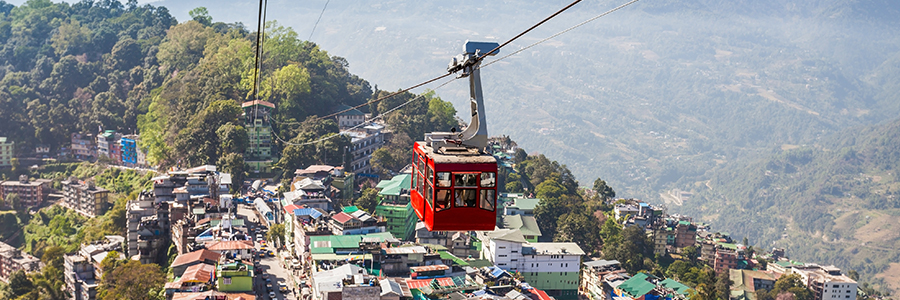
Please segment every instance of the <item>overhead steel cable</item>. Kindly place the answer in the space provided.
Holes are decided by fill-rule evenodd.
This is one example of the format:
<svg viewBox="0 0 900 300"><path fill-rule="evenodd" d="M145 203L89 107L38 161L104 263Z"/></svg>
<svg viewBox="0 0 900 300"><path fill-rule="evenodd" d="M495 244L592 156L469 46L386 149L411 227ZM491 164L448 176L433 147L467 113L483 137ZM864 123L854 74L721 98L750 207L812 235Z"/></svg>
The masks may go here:
<svg viewBox="0 0 900 300"><path fill-rule="evenodd" d="M605 16L609 14L632 4L640 0L633 0L589 19L566 29L534 43L494 60L485 63L478 68L480 69L486 67L499 61L519 53L530 48L554 38L567 32L577 28L595 20Z"/></svg>
<svg viewBox="0 0 900 300"><path fill-rule="evenodd" d="M293 143L286 141L279 136L273 131L273 135L275 135L276 139L280 141L286 145L301 146L314 144L323 141L340 136L345 133L349 132L351 130L356 129L369 124L373 121L377 119L381 119L388 114L397 110L421 98L424 98L424 93L423 95L419 95L401 104L382 113L375 117L370 120L361 123L342 131L338 133L328 135L312 141L301 143ZM432 89L433 91L441 88L454 81L459 78L453 78Z"/></svg>
<svg viewBox="0 0 900 300"><path fill-rule="evenodd" d="M481 61L483 59L487 56L499 50L508 44L531 31L536 28L563 12L567 10L583 0L576 0L559 10L553 14L547 17L529 28L510 39L488 52L483 54L477 58L477 61Z"/></svg>
<svg viewBox="0 0 900 300"><path fill-rule="evenodd" d="M325 11L330 0L328 0L323 7L323 8L318 18L313 27L309 37L307 41L311 41L313 35L317 27L317 26L321 19Z"/></svg>

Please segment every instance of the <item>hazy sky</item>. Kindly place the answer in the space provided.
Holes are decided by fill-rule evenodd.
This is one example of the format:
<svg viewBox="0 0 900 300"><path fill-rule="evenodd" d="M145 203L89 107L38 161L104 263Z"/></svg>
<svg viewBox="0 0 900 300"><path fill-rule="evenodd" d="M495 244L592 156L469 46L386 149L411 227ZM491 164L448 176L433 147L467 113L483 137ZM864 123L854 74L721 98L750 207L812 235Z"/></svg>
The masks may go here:
<svg viewBox="0 0 900 300"><path fill-rule="evenodd" d="M21 5L26 2L28 1L26 0L0 0L0 1L4 1L8 3L13 4L17 6ZM138 0L138 3L142 4L156 2L157 2L162 0ZM52 0L52 2L64 2L73 3L81 1L79 0L74 0L64 1L56 0ZM124 1L120 0L123 4L127 2L128 1Z"/></svg>

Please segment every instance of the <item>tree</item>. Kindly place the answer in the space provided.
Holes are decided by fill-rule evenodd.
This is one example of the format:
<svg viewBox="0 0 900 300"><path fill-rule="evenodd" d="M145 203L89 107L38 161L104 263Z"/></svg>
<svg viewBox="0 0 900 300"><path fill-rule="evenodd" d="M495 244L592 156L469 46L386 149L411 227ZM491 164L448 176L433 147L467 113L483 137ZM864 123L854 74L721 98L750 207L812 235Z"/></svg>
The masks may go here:
<svg viewBox="0 0 900 300"><path fill-rule="evenodd" d="M143 60L143 56L140 45L133 39L127 37L119 40L114 46L111 54L112 66L120 70L128 70L140 64Z"/></svg>
<svg viewBox="0 0 900 300"><path fill-rule="evenodd" d="M699 257L699 249L695 246L691 246L685 247L683 250L683 255L688 259L691 264L696 264Z"/></svg>
<svg viewBox="0 0 900 300"><path fill-rule="evenodd" d="M270 241L277 242L278 245L284 245L285 233L285 227L283 223L271 225L267 233L267 237Z"/></svg>
<svg viewBox="0 0 900 300"><path fill-rule="evenodd" d="M730 278L730 272L724 271L717 275L715 286L716 291L719 299L729 299L730 297L731 287L733 283Z"/></svg>
<svg viewBox="0 0 900 300"><path fill-rule="evenodd" d="M613 259L618 260L626 271L633 274L645 269L644 258L652 257L653 244L645 234L643 229L638 226L632 226L625 228L622 232L621 239L614 238L612 243L605 242L603 248L603 254L606 259Z"/></svg>
<svg viewBox="0 0 900 300"><path fill-rule="evenodd" d="M230 189L232 193L240 192L247 169L242 153L228 153L228 154L220 157L217 163L221 170L232 175L232 185Z"/></svg>
<svg viewBox="0 0 900 300"><path fill-rule="evenodd" d="M776 300L780 299L805 300L813 300L813 294L807 288L798 274L782 275L775 283L774 287L771 291L759 290L757 292L757 297L761 300Z"/></svg>
<svg viewBox="0 0 900 300"><path fill-rule="evenodd" d="M616 194L612 187L608 186L606 182L600 178L597 178L594 182L593 187L593 191L595 191L605 202L615 198Z"/></svg>
<svg viewBox="0 0 900 300"><path fill-rule="evenodd" d="M513 158L514 158L514 163L519 163L524 161L528 158L528 154L526 152L523 148L517 148L515 151Z"/></svg>
<svg viewBox="0 0 900 300"><path fill-rule="evenodd" d="M242 126L230 122L221 126L216 130L216 134L220 143L220 157L227 155L229 153L244 153L249 145L249 137L246 129Z"/></svg>
<svg viewBox="0 0 900 300"><path fill-rule="evenodd" d="M241 108L235 101L229 100L219 100L213 102L192 119L185 128L180 131L176 141L176 148L181 157L184 157L185 163L189 165L208 164L213 164L218 160L222 143L219 139L218 129L224 125L231 123L237 123L238 119L242 112ZM234 137L240 134L235 132ZM235 148L239 146L234 144Z"/></svg>
<svg viewBox="0 0 900 300"><path fill-rule="evenodd" d="M189 11L189 15L192 19L192 20L196 21L205 26L210 26L212 23L212 18L209 14L207 8L202 6L193 9Z"/></svg>
<svg viewBox="0 0 900 300"><path fill-rule="evenodd" d="M157 265L153 264L143 264L138 261L128 260L108 273L104 268L104 275L101 281L101 288L104 292L103 300L122 299L150 300L157 298L149 293L152 290L157 290L162 287L165 282L165 276Z"/></svg>
<svg viewBox="0 0 900 300"><path fill-rule="evenodd" d="M65 253L65 249L59 246L51 246L44 249L42 254L41 261L47 266L52 266L56 268L61 270L63 267L63 262Z"/></svg>
<svg viewBox="0 0 900 300"><path fill-rule="evenodd" d="M375 209L378 204L378 200L377 198L378 194L378 190L374 188L366 188L361 194L354 202L354 206L355 205L366 212L373 213Z"/></svg>
<svg viewBox="0 0 900 300"><path fill-rule="evenodd" d="M199 62L203 56L207 41L215 35L213 29L204 26L199 22L193 20L179 24L168 30L165 41L159 45L159 51L156 56L160 63L176 70L185 70Z"/></svg>
<svg viewBox="0 0 900 300"><path fill-rule="evenodd" d="M562 216L557 222L557 228L558 232L554 237L554 242L575 242L583 250L587 253L592 253L599 244L599 237L596 218L589 214L583 210L575 210Z"/></svg>
<svg viewBox="0 0 900 300"><path fill-rule="evenodd" d="M12 294L16 297L24 295L34 289L34 285L23 270L18 270L10 275L9 280L9 287Z"/></svg>

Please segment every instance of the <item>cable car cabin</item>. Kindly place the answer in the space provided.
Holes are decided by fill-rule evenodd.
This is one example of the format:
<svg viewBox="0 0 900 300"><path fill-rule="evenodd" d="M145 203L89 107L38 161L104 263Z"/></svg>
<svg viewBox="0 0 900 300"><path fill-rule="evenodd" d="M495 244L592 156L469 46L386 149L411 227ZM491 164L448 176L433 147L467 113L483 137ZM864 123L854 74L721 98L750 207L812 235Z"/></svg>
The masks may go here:
<svg viewBox="0 0 900 300"><path fill-rule="evenodd" d="M419 219L424 222L429 231L493 231L496 223L496 207L497 165L496 160L492 155L481 153L475 148L453 147L443 147L436 152L424 142L416 142L414 148L411 187L410 191L412 204Z"/></svg>

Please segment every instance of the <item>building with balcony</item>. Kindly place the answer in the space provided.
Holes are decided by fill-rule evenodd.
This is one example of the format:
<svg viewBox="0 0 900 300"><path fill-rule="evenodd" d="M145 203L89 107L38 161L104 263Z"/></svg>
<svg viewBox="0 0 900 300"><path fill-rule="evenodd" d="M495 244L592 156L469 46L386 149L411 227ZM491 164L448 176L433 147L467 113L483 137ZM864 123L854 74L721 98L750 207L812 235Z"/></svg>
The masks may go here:
<svg viewBox="0 0 900 300"><path fill-rule="evenodd" d="M385 232L385 222L376 218L354 206L344 212L341 212L332 216L329 225L334 235L358 235L382 232Z"/></svg>
<svg viewBox="0 0 900 300"><path fill-rule="evenodd" d="M269 121L270 113L276 106L270 102L259 100L255 100L242 103L244 126L247 132L249 140L249 144L244 154L245 163L249 165L251 171L256 172L268 173L272 171L271 166L274 159L274 155L272 147L272 135L271 124Z"/></svg>
<svg viewBox="0 0 900 300"><path fill-rule="evenodd" d="M100 216L104 214L110 206L108 196L110 191L96 186L91 182L84 182L76 180L67 180L61 182L63 188L64 204L70 208L90 218Z"/></svg>
<svg viewBox="0 0 900 300"><path fill-rule="evenodd" d="M362 128L345 131L341 133L350 137L352 146L349 150L351 154L352 158L349 171L357 174L367 174L372 172L371 166L369 162L372 153L383 145L385 141L385 135L381 132L384 130L384 126L377 124L371 124Z"/></svg>
<svg viewBox="0 0 900 300"><path fill-rule="evenodd" d="M506 229L499 229L491 232L478 232L478 237L482 242L482 257L490 261L499 267L510 272L519 272L525 281L534 287L558 298L567 299L574 299L577 295L581 263L581 257L585 254L576 243L532 243L527 241L520 230Z"/></svg>
<svg viewBox="0 0 900 300"><path fill-rule="evenodd" d="M50 180L40 180L31 181L27 175L20 175L18 181L6 181L0 182L0 198L5 199L12 194L17 194L18 196L20 205L28 208L40 206L47 198Z"/></svg>
<svg viewBox="0 0 900 300"><path fill-rule="evenodd" d="M411 177L411 174L401 174L395 176L390 180L383 180L375 187L379 189L378 196L378 204L375 209L374 215L385 219L386 223L386 229L396 237L402 240L409 241L414 240L415 228L418 219L410 203L409 189Z"/></svg>
<svg viewBox="0 0 900 300"><path fill-rule="evenodd" d="M336 111L340 113L336 117L338 125L341 129L353 127L361 124L365 122L366 118L365 114L357 109L341 104L343 105L338 106Z"/></svg>
<svg viewBox="0 0 900 300"><path fill-rule="evenodd" d="M792 273L797 274L801 277L801 281L812 291L815 300L819 300L856 299L858 285L856 281L843 274L840 269L834 266L823 266L812 264L808 264L803 266L792 266Z"/></svg>
<svg viewBox="0 0 900 300"><path fill-rule="evenodd" d="M583 267L581 270L579 293L585 296L590 300L611 300L610 296L615 280L623 278L623 275L627 276L627 274L618 261L614 260L595 260L582 263Z"/></svg>
<svg viewBox="0 0 900 300"><path fill-rule="evenodd" d="M125 238L120 236L106 236L105 240L92 242L88 244L83 244L78 252L65 255L64 259L65 291L71 295L70 299L83 300L91 300L96 299L97 289L103 274L103 271L100 264L108 255L114 251L118 252L117 260L126 258L122 252Z"/></svg>
<svg viewBox="0 0 900 300"><path fill-rule="evenodd" d="M97 135L97 149L98 157L106 157L110 159L114 162L120 164L122 163L122 148L120 142L119 142L123 135L112 130L107 130Z"/></svg>
<svg viewBox="0 0 900 300"><path fill-rule="evenodd" d="M77 160L92 160L96 159L97 155L97 151L96 140L93 134L76 133L72 133L71 138L70 154Z"/></svg>
<svg viewBox="0 0 900 300"><path fill-rule="evenodd" d="M26 273L40 270L41 264L40 259L23 252L5 243L0 242L0 281L7 283L9 283L9 279L12 274L20 270L26 272Z"/></svg>
<svg viewBox="0 0 900 300"><path fill-rule="evenodd" d="M140 150L137 146L137 142L140 136L136 135L126 135L121 137L119 141L119 145L121 150L121 162L126 166L134 166L139 165L138 160L138 153Z"/></svg>

